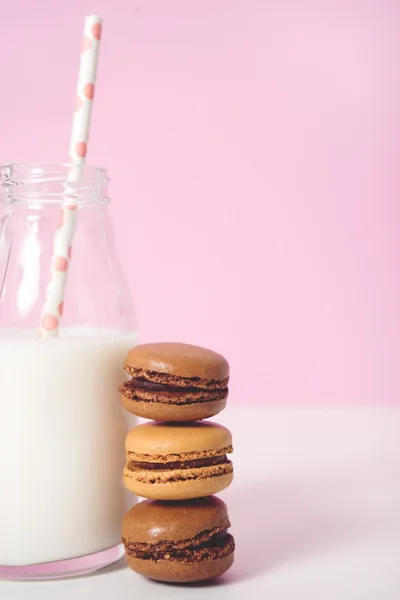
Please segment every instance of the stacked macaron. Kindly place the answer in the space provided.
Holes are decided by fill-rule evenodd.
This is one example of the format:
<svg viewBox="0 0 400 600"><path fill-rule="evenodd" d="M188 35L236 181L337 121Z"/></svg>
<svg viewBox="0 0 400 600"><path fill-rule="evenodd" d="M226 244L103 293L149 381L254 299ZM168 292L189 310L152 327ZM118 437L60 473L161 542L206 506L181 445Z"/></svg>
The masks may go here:
<svg viewBox="0 0 400 600"><path fill-rule="evenodd" d="M124 518L122 535L129 566L135 571L148 577L164 581L183 582L206 580L224 573L233 564L234 542L227 530L230 525L226 505L212 494L222 491L231 483L233 476L233 465L227 457L233 450L231 433L223 426L202 420L216 415L225 407L228 394L229 366L224 357L210 350L186 344L172 343L157 343L137 346L128 353L124 367L132 379L120 387L124 406L132 414L155 421L137 426L128 433L126 440L126 466L124 470L124 481L126 488L139 496L149 499L134 506Z"/></svg>

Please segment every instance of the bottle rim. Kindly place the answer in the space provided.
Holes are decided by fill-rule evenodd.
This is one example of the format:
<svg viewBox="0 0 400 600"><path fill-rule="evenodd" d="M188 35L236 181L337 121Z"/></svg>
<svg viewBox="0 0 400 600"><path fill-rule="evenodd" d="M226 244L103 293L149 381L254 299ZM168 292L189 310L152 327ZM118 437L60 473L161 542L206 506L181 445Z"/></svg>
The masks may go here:
<svg viewBox="0 0 400 600"><path fill-rule="evenodd" d="M108 190L109 177L105 168L91 165L77 165L65 162L10 162L0 166L0 198L7 203L26 202L30 204L63 204L72 202L78 206L91 204L102 205L109 203Z"/></svg>

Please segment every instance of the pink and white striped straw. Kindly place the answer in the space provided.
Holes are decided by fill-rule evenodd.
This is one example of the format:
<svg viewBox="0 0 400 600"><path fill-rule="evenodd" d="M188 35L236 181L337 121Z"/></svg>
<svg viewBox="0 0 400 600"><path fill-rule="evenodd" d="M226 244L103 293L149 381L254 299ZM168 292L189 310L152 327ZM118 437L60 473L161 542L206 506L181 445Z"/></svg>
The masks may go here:
<svg viewBox="0 0 400 600"><path fill-rule="evenodd" d="M78 82L75 112L72 127L69 162L73 164L68 177L68 181L73 182L79 181L81 174L80 166L85 163L91 118L102 28L102 21L100 17L91 14L85 18L83 43ZM67 197L61 211L61 221L54 238L53 254L51 264L51 277L46 290L46 298L42 312L40 329L42 337L57 337L59 333L59 325L63 312L64 298L77 218L77 206L73 202L73 185L65 190L72 195Z"/></svg>

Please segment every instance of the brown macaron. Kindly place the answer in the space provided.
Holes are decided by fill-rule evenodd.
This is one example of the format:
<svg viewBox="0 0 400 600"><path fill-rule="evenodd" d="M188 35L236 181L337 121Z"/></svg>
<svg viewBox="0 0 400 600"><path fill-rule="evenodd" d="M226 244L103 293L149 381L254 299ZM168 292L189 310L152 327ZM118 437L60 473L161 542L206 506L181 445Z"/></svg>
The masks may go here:
<svg viewBox="0 0 400 600"><path fill-rule="evenodd" d="M137 416L149 419L167 421L194 421L214 416L225 408L228 395L229 365L225 358L216 352L197 346L180 343L150 343L136 346L128 353L124 366L128 374L132 376L132 380L123 384L120 389L123 405L130 412Z"/></svg>
<svg viewBox="0 0 400 600"><path fill-rule="evenodd" d="M134 571L147 577L167 582L193 582L211 579L222 574L230 568L234 559L234 539L227 531L230 525L226 506L223 501L214 496L201 499L175 502L165 502L146 500L134 506L124 517L122 527L122 540L126 552L128 565Z"/></svg>
<svg viewBox="0 0 400 600"><path fill-rule="evenodd" d="M182 500L203 497L216 493L228 487L233 478L233 467L226 455L232 452L232 436L228 429L218 424L202 421L193 423L171 423L153 422L137 426L128 433L125 446L127 462L124 472L124 483L127 489L139 496L157 500Z"/></svg>

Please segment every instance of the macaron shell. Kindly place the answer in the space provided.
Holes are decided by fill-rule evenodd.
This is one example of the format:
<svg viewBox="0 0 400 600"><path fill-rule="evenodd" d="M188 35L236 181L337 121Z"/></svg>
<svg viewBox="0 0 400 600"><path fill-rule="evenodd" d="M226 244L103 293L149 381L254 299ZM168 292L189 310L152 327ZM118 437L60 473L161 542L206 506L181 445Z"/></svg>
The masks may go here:
<svg viewBox="0 0 400 600"><path fill-rule="evenodd" d="M172 422L189 422L209 418L218 414L226 407L227 399L208 402L201 402L181 405L131 400L122 395L122 402L125 409L129 412L139 417L157 421Z"/></svg>
<svg viewBox="0 0 400 600"><path fill-rule="evenodd" d="M228 429L218 424L201 421L200 422L168 423L158 422L142 424L134 428L127 434L125 447L127 453L131 452L136 454L153 455L167 455L220 449L232 445L232 435Z"/></svg>
<svg viewBox="0 0 400 600"><path fill-rule="evenodd" d="M150 371L178 376L186 378L197 378L207 380L224 380L229 377L229 365L226 359L221 355L208 349L188 344L167 342L163 343L154 343L138 345L129 352L126 358L125 365L126 370L132 374L132 368L136 371Z"/></svg>
<svg viewBox="0 0 400 600"><path fill-rule="evenodd" d="M125 487L138 496L145 498L157 500L183 500L206 497L222 491L230 485L233 479L233 472L214 477L198 479L192 479L163 483L146 483L137 480L133 474L125 469L123 478Z"/></svg>
<svg viewBox="0 0 400 600"><path fill-rule="evenodd" d="M122 536L126 539L133 542L149 542L170 541L175 542L193 538L204 531L208 531L226 524L229 519L226 505L219 497L211 496L183 502L179 501L166 503L152 500L145 500L133 506L123 518L122 529Z"/></svg>
<svg viewBox="0 0 400 600"><path fill-rule="evenodd" d="M136 572L146 577L166 582L177 583L185 583L209 580L221 575L225 572L232 566L234 559L234 552L220 559L190 562L163 560L154 561L135 558L127 556L127 562L129 567Z"/></svg>

